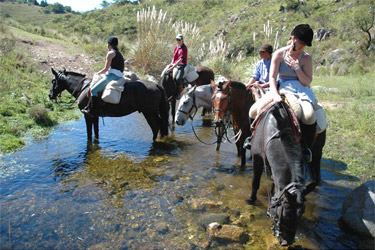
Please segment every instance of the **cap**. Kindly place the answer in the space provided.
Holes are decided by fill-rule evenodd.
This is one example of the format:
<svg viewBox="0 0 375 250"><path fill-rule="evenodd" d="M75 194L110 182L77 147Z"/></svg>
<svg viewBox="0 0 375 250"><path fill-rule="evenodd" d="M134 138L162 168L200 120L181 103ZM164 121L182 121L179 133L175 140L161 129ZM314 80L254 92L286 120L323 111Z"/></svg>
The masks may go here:
<svg viewBox="0 0 375 250"><path fill-rule="evenodd" d="M183 39L183 35L182 34L178 34L176 37L176 39L182 40Z"/></svg>
<svg viewBox="0 0 375 250"><path fill-rule="evenodd" d="M109 44L115 47L118 46L118 38L114 36L110 36L108 39L108 44Z"/></svg>
<svg viewBox="0 0 375 250"><path fill-rule="evenodd" d="M270 54L274 53L273 52L273 47L269 44L264 44L260 47L259 51L265 51L269 53Z"/></svg>
<svg viewBox="0 0 375 250"><path fill-rule="evenodd" d="M309 24L299 24L292 30L291 35L294 36L304 43L308 46L310 46L312 45L313 35L313 31Z"/></svg>

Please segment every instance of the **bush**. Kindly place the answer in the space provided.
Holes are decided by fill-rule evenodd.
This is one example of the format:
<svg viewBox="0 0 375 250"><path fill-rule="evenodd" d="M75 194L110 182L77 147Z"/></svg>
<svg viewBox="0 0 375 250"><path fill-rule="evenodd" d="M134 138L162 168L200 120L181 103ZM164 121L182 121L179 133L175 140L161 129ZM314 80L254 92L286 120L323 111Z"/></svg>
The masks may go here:
<svg viewBox="0 0 375 250"><path fill-rule="evenodd" d="M48 114L48 110L46 108L39 106L35 106L31 108L29 112L29 116L34 120L36 124L43 126L48 127L55 125L56 123L51 120Z"/></svg>

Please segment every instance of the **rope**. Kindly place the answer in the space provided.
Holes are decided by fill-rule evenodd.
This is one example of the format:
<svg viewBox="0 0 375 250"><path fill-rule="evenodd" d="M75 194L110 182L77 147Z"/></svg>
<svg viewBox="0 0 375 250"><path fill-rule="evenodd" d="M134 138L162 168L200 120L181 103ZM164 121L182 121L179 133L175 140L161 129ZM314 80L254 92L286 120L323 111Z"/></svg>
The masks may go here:
<svg viewBox="0 0 375 250"><path fill-rule="evenodd" d="M208 145L212 145L216 143L218 142L216 141L212 143L208 143L204 142L199 138L194 129L193 123L193 119L191 119L191 126L194 134L198 140L199 141L203 144Z"/></svg>

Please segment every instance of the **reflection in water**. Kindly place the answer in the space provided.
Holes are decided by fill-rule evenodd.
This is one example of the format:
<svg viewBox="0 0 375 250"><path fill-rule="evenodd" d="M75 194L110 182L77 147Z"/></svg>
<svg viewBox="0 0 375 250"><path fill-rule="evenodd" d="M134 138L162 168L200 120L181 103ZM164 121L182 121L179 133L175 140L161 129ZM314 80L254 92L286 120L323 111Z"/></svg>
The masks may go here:
<svg viewBox="0 0 375 250"><path fill-rule="evenodd" d="M199 143L192 133L190 126L176 127L172 135L153 143L150 139L152 135L143 117L137 113L123 118L105 120L107 125L101 128L101 141L97 144L86 143L83 120L58 127L48 139L31 143L24 150L0 159L1 187L0 243L2 248L29 249L202 249L253 249L278 248L277 239L272 235L270 219L265 216L268 203L267 189L271 184L270 178L263 177L257 203L253 206L246 203L250 190L252 171L250 161L245 171L239 171L240 160L236 156L235 145L225 143L218 154L213 146L207 146ZM329 170L330 165L324 165L322 175L324 181L316 191L307 196L306 212L302 218L297 241L292 247L301 248L346 248L367 247L371 244L339 229L337 222L345 195L351 190L347 185L356 185L351 177L341 175ZM222 221L242 228L249 237L248 242L212 242L206 231L207 225L214 220ZM194 123L198 137L206 141L213 141L215 137L212 127L204 127L199 120Z"/></svg>

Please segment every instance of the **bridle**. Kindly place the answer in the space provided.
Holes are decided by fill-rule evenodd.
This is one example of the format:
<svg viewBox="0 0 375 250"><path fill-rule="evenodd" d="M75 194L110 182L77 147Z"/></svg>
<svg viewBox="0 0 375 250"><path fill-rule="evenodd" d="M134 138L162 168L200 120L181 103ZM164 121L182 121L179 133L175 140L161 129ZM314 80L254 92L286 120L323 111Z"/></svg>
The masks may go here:
<svg viewBox="0 0 375 250"><path fill-rule="evenodd" d="M230 120L231 113L229 108L227 107L231 107L231 97L230 93L231 89L229 89L227 96L227 103L226 108L224 111L221 107L213 108L213 112L219 112L219 118L220 116L220 112L224 113L223 117L220 121L216 123L215 129L215 133L218 138L219 134L219 129L223 127L223 135L221 135L227 139L225 140L232 144L233 144L237 143L240 138L242 134L242 130L241 129L231 138L228 137L228 127L229 129L231 123ZM221 89L215 91L212 98L213 100L215 97L217 92L220 91L224 92L224 91L221 87Z"/></svg>
<svg viewBox="0 0 375 250"><path fill-rule="evenodd" d="M185 111L181 109L178 109L178 112L180 112L186 115L188 115L192 121L195 116L198 110L198 108L196 104L195 91L197 86L194 86L192 90L191 89L192 93L193 104L189 110L190 111ZM195 109L195 110L194 114L191 115L193 109Z"/></svg>

